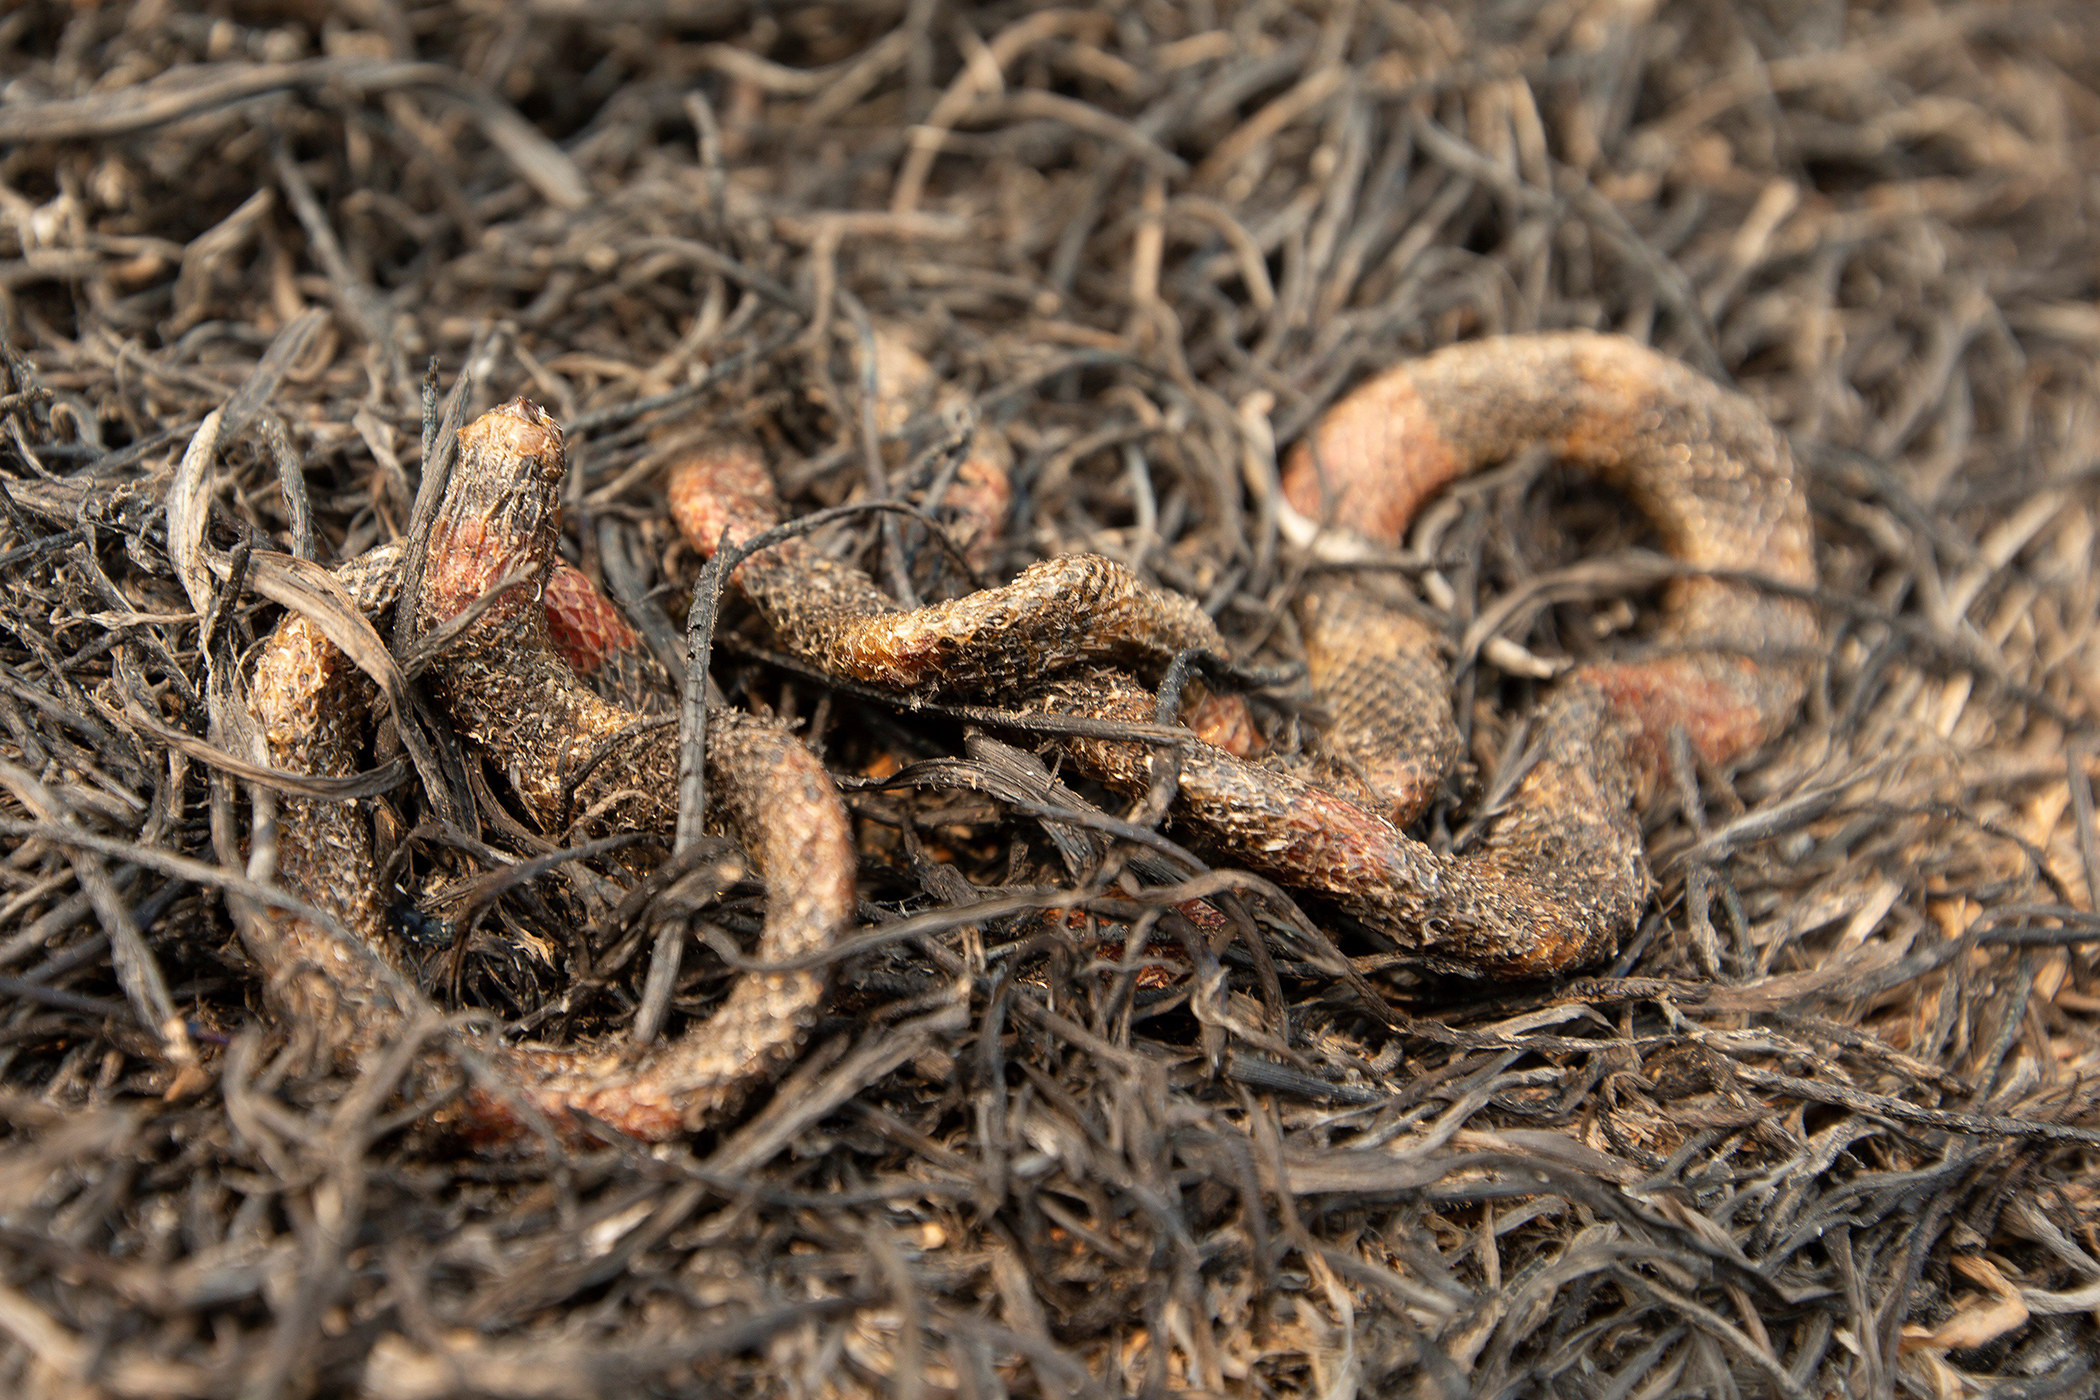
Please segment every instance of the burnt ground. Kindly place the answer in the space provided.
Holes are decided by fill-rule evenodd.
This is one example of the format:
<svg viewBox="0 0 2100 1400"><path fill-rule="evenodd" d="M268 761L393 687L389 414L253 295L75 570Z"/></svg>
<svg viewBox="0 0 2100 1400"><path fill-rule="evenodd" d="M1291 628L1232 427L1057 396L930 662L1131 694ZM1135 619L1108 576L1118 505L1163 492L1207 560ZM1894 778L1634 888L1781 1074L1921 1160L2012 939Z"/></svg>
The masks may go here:
<svg viewBox="0 0 2100 1400"><path fill-rule="evenodd" d="M2100 1392L2100 1126L2094 765L2100 29L2083 2L1292 4L1001 6L439 0L115 5L32 0L0 16L0 727L0 1391L23 1396L790 1394L2081 1395ZM1261 462L1373 368L1459 338L1570 325L1627 331L1742 389L1790 433L1814 506L1828 660L1788 736L1732 773L1689 772L1646 813L1655 897L1616 963L1549 985L1432 978L1362 928L1239 879L1208 879L1214 927L1090 819L1129 804L1075 782L1062 824L962 755L966 726L783 670L747 619L727 618L713 674L733 699L791 717L851 788L866 932L787 1087L684 1142L484 1153L445 1140L390 1096L404 1060L331 1069L270 1015L232 922L253 788L211 738L207 656L249 654L282 612L243 583L195 609L170 562L166 507L180 461L215 408L205 554L297 548L333 562L406 531L440 398L468 411L526 393L571 432L570 554L594 574L625 569L676 627L697 562L661 521L662 468L701 433L729 424L768 443L793 509L923 490L957 420L911 425L887 459L867 451L855 351L872 325L900 326L1016 450L1017 513L993 572L1091 547L1203 599L1235 644L1287 661L1305 560L1275 535ZM646 996L646 924L607 912L632 865L474 883L531 844L451 840L384 732L373 741L391 900L435 998L562 1040L623 1032ZM1400 579L1438 604L1455 644L1497 607L1506 641L1548 659L1608 648L1654 615L1625 511L1527 460L1460 487ZM1464 669L1469 759L1425 830L1456 840L1537 691L1499 648ZM730 976L718 935L689 949L668 1010L675 1035ZM941 591L922 533L869 528L837 541ZM748 932L754 889L702 911L720 937Z"/></svg>

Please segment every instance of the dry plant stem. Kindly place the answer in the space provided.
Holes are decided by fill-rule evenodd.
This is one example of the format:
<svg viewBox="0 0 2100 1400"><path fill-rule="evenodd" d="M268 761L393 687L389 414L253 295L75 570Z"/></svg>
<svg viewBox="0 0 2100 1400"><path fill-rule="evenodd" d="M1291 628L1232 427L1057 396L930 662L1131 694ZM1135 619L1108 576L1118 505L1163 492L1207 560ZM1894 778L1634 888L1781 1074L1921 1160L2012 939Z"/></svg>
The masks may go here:
<svg viewBox="0 0 2100 1400"><path fill-rule="evenodd" d="M542 595L553 569L557 492L564 464L560 432L536 408L518 400L462 429L459 458L435 522L420 604L421 630L440 627L504 578L524 575L441 652L433 676L464 732L506 771L523 806L551 830L561 807L565 777L607 739L636 727L645 718L597 697L553 649ZM501 1079L445 1111L450 1126L475 1137L511 1137L537 1112L562 1127L584 1114L639 1138L665 1139L731 1109L797 1048L824 995L822 971L742 976L716 1014L670 1043L637 1053L618 1045L566 1049L489 1043L481 1048ZM368 822L351 804L289 799L279 820L281 879L356 934L355 945L305 919L267 921L255 949L281 1012L318 1027L341 1058L363 1056L400 1029L407 1009L385 942ZM759 961L789 962L828 947L852 916L854 858L844 811L821 765L791 734L747 716L723 713L710 725L708 758L721 778L723 814L769 884ZM353 772L365 715L349 664L305 618L290 618L269 641L258 666L254 702L275 765L313 773ZM600 766L580 788L583 801L658 830L668 829L672 736L657 726Z"/></svg>

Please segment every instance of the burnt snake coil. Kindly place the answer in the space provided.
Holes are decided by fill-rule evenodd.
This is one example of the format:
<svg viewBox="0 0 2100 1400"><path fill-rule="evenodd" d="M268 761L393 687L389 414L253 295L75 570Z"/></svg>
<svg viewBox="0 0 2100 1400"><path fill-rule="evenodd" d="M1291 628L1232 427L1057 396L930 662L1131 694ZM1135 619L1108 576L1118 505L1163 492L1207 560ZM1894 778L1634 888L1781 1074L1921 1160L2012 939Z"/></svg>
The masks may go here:
<svg viewBox="0 0 2100 1400"><path fill-rule="evenodd" d="M1536 444L1618 486L1643 510L1687 573L1670 583L1659 628L1639 656L1576 667L1546 692L1524 778L1473 850L1445 856L1403 834L1457 757L1446 675L1429 629L1343 581L1316 581L1297 605L1311 684L1330 712L1329 763L1285 769L1191 737L1181 746L1174 820L1223 858L1324 898L1441 968L1504 978L1558 972L1605 956L1633 926L1648 891L1635 811L1663 774L1679 731L1704 761L1723 766L1778 734L1803 696L1820 637L1806 602L1740 581L1753 574L1802 590L1815 582L1807 513L1784 439L1745 398L1619 336L1567 333L1471 341L1386 371L1336 404L1285 460L1284 495L1303 516L1348 522L1369 539L1394 546L1429 496L1456 477ZM595 595L556 559L562 434L538 408L518 399L470 423L431 537L417 608L425 631L451 620L503 580L521 578L450 642L431 677L464 737L503 772L520 809L549 831L575 811L667 832L675 818L676 735L595 694L549 637L551 602ZM1008 584L923 608L902 609L858 570L797 539L747 558L733 577L789 651L827 672L910 695L1024 693L1040 709L1150 722L1155 698L1140 681L1188 651L1224 657L1230 648L1201 608L1096 555L1039 562ZM563 1126L587 1116L644 1139L671 1136L731 1110L796 1051L825 994L821 972L745 973L719 1009L675 1040L646 1049L480 1044L502 1084L471 1089L447 1109L459 1129L487 1138L517 1131L521 1103ZM322 1028L340 1056L357 1057L387 1040L408 1013L387 940L368 818L352 803L293 797L279 816L279 879L357 940L293 914L263 917L246 934L279 1013ZM707 754L728 826L768 885L759 961L787 963L833 943L852 921L854 849L843 805L819 762L791 733L747 714L711 718ZM273 765L311 775L354 772L369 703L353 667L309 619L294 614L262 646L250 692ZM730 444L683 461L668 483L672 515L703 553L775 524L781 509L762 461ZM1113 788L1142 794L1153 780L1153 750L1137 742L1064 738L1070 763ZM340 573L368 612L388 605L392 561L368 556ZM1002 459L973 462L977 497L1003 504Z"/></svg>

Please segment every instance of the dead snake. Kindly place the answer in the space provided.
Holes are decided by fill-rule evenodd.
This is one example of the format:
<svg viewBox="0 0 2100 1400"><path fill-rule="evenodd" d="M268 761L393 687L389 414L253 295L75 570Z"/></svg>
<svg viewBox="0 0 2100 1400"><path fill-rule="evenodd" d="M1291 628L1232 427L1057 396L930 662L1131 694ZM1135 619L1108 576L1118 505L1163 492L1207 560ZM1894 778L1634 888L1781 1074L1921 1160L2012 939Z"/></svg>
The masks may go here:
<svg viewBox="0 0 2100 1400"><path fill-rule="evenodd" d="M1233 861L1330 900L1435 966L1476 975L1525 976L1565 970L1607 954L1632 926L1647 895L1635 805L1655 787L1677 730L1707 762L1724 765L1777 734L1804 693L1819 631L1806 603L1741 580L1748 573L1804 589L1814 581L1807 514L1784 439L1746 399L1623 337L1574 333L1492 339L1456 346L1379 375L1333 407L1286 461L1285 496L1303 514L1351 521L1371 540L1397 545L1425 499L1451 479L1535 444L1618 485L1643 509L1687 572L1671 584L1661 625L1643 656L1575 668L1547 693L1524 777L1475 849L1447 856L1404 834L1457 757L1447 675L1429 629L1344 582L1318 582L1298 605L1311 683L1331 714L1328 764L1285 770L1190 736L1179 751L1175 819ZM434 669L435 686L466 736L503 769L521 806L550 831L574 810L667 828L675 789L675 735L597 697L552 646L542 594L590 586L554 568L563 444L553 423L520 399L464 428L418 603L425 626L440 626L519 570L525 577L453 640ZM1034 708L1149 723L1155 698L1137 679L1190 652L1225 658L1229 647L1203 610L1100 556L1074 555L1037 563L1009 584L924 608L902 609L860 572L799 539L747 558L733 576L789 650L826 672L906 694L1026 692ZM796 1048L823 996L818 973L746 974L716 1015L653 1051L486 1046L511 1093L470 1092L460 1113L481 1133L505 1131L518 1098L559 1122L588 1114L643 1138L671 1135L730 1108ZM280 819L279 878L377 952L350 948L311 920L272 916L249 936L282 1013L323 1023L346 1054L378 1045L405 1014L374 962L386 949L367 820L348 803L290 798ZM769 883L761 961L788 961L830 943L852 915L854 853L841 804L816 759L781 728L729 712L710 724L708 759L724 790L730 826ZM278 767L326 775L353 771L363 722L353 669L308 619L293 616L266 642L252 698ZM684 460L668 485L673 518L702 552L756 535L781 515L768 472L751 451L731 445ZM1154 780L1154 750L1137 742L1065 737L1071 762L1111 787L1142 794ZM976 499L1004 504L1003 453L965 474ZM361 605L378 608L382 585L365 583Z"/></svg>
<svg viewBox="0 0 2100 1400"><path fill-rule="evenodd" d="M537 407L518 399L469 423L431 535L419 606L426 629L444 625L505 579L520 578L448 645L433 669L435 686L465 736L504 771L515 799L544 830L561 830L563 802L666 832L676 819L676 732L600 698L552 645L545 595L596 595L582 576L557 570L558 488L566 464L560 431ZM645 1140L673 1137L731 1109L796 1051L818 1012L826 982L818 970L742 974L719 1009L673 1041L638 1050L617 1042L563 1049L481 1040L479 1047L499 1083L473 1086L446 1114L449 1126L482 1140L508 1138L527 1127L526 1107L573 1134L588 1117ZM247 938L277 1009L294 1023L320 1027L339 1059L354 1064L401 1032L410 982L387 939L369 816L354 803L291 797L278 815L278 879L341 924L356 938L350 945L319 921L275 913L250 922ZM851 922L856 858L843 805L821 763L784 728L726 710L709 725L707 753L731 830L768 884L758 960L785 964L828 947ZM307 616L288 616L261 648L250 696L274 766L326 776L355 772L365 723L363 687L348 659ZM394 567L384 558L345 571L361 608L383 608ZM565 786L601 744L619 752L569 792ZM576 630L573 606L561 619Z"/></svg>
<svg viewBox="0 0 2100 1400"><path fill-rule="evenodd" d="M1623 336L1565 333L1493 338L1450 347L1374 378L1330 409L1287 461L1283 490L1300 512L1346 520L1372 541L1397 546L1423 502L1452 479L1535 445L1620 487L1647 514L1686 573L1670 585L1661 625L1642 656L1576 668L1554 686L1541 707L1526 775L1475 849L1447 856L1406 835L1458 755L1448 673L1429 628L1343 581L1316 582L1298 605L1312 687L1331 714L1328 763L1290 772L1194 738L1181 746L1174 817L1225 859L1325 897L1441 969L1510 978L1556 972L1604 957L1634 925L1648 888L1634 807L1661 774L1675 730L1709 763L1723 766L1776 735L1802 697L1819 637L1813 612L1801 598L1753 585L1742 574L1805 590L1814 580L1808 517L1784 437L1743 397ZM861 571L796 540L741 563L734 578L790 651L823 671L905 693L1034 694L1037 707L1138 723L1154 719L1153 697L1128 671L1158 672L1181 653L1227 654L1215 624L1190 599L1146 584L1117 562L1085 553L1039 562L1008 584L928 607L902 610ZM750 452L728 447L683 462L669 481L671 513L698 548L748 539L781 513L765 468ZM1075 764L1109 786L1138 795L1153 782L1152 750L1140 744L1071 737L1060 746Z"/></svg>

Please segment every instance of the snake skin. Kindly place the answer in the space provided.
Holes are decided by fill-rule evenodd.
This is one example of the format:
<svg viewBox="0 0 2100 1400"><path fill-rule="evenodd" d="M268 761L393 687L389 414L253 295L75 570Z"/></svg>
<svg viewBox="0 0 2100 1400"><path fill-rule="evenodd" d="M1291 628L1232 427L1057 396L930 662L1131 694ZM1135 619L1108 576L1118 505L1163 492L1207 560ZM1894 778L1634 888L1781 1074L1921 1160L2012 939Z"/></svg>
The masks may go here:
<svg viewBox="0 0 2100 1400"><path fill-rule="evenodd" d="M1729 576L1754 573L1803 590L1815 582L1808 518L1784 439L1746 399L1625 338L1571 332L1460 344L1378 375L1332 408L1286 461L1284 492L1297 511L1397 544L1426 500L1454 478L1536 444L1625 490L1691 573L1671 583L1660 628L1641 654L1575 668L1545 694L1517 787L1471 850L1446 855L1405 834L1458 755L1447 677L1432 628L1340 578L1314 578L1297 604L1311 683L1331 717L1324 770L1255 761L1244 713L1206 698L1205 733L1236 736L1231 753L1191 734L1180 750L1174 820L1224 858L1326 899L1442 970L1505 978L1557 973L1606 957L1635 925L1648 891L1636 810L1663 775L1678 731L1705 761L1726 765L1778 734L1800 701L1820 638L1809 606ZM635 650L633 632L554 557L563 451L559 429L535 406L517 399L462 429L459 461L433 530L418 611L421 631L445 624L505 579L519 579L443 650L432 680L465 736L502 771L522 808L546 830L668 829L675 818L675 733L597 695L575 671ZM1137 678L1190 651L1225 659L1228 645L1200 607L1097 555L1070 555L1036 564L1008 584L923 608L901 609L863 573L796 539L746 558L732 576L789 650L824 670L916 698L953 691L1102 719L1149 724L1155 699ZM484 1045L505 1084L469 1091L448 1111L456 1128L483 1137L515 1134L522 1102L561 1125L587 1116L643 1138L671 1136L730 1109L795 1051L821 1005L823 978L812 972L742 976L713 1018L651 1050ZM384 931L368 820L355 804L288 797L279 816L279 879L357 935L352 944L299 917L265 915L249 935L275 1005L355 1060L381 1044L407 1016ZM760 959L787 961L829 945L852 918L854 855L843 807L817 760L785 731L730 712L711 720L708 755L728 822L769 884ZM293 772L353 773L371 705L357 672L309 620L294 615L264 645L251 693L273 764ZM750 446L727 441L681 462L668 483L671 514L699 551L744 542L781 519L769 470ZM977 561L1009 497L1003 446L989 436L958 473L950 510ZM1116 790L1150 790L1158 751L1139 742L1062 737L1072 763ZM365 611L383 611L393 565L368 556L340 576ZM891 376L929 393L907 358Z"/></svg>
<svg viewBox="0 0 2100 1400"><path fill-rule="evenodd" d="M1666 769L1672 733L1682 731L1705 761L1725 765L1778 734L1803 696L1819 632L1807 604L1713 574L1752 573L1804 588L1814 583L1808 516L1784 439L1747 399L1624 337L1571 333L1490 339L1453 347L1379 375L1334 406L1286 462L1285 494L1300 512L1348 521L1377 542L1397 544L1424 502L1452 479L1536 444L1622 488L1653 521L1667 549L1694 573L1671 584L1660 629L1645 654L1576 668L1544 698L1520 783L1472 850L1444 855L1405 835L1458 754L1447 674L1429 627L1337 579L1308 588L1299 609L1312 685L1330 713L1331 783L1221 750L1192 736L1181 748L1175 819L1224 859L1325 897L1441 970L1518 978L1566 971L1609 955L1636 922L1649 888L1635 809ZM1004 587L903 611L861 572L794 541L746 560L733 575L788 649L822 670L904 692L1033 693L1038 708L1133 722L1152 720L1151 695L1104 661L1153 667L1189 648L1224 654L1215 626L1186 598L1148 585L1111 560L1081 554L1041 562ZM672 472L671 511L698 550L746 539L780 518L766 467L748 448L698 453ZM1150 789L1154 751L1142 744L1064 739L1065 753L1097 780L1134 795Z"/></svg>
<svg viewBox="0 0 2100 1400"><path fill-rule="evenodd" d="M464 734L508 776L513 793L544 830L561 833L565 802L594 822L668 831L675 820L676 732L599 697L552 644L545 598L560 604L563 635L625 645L585 579L560 576L554 551L564 454L559 430L537 407L517 399L462 429L459 457L434 527L418 609L423 632L445 624L504 578L523 576L442 651L432 677ZM675 1039L637 1050L621 1042L565 1048L509 1044L484 1036L477 1047L501 1082L471 1088L439 1115L448 1127L482 1142L520 1135L534 1112L573 1135L587 1118L645 1140L664 1140L731 1111L796 1051L820 1008L826 980L817 970L741 975L715 1014ZM278 879L355 936L348 942L311 920L270 913L248 935L274 1007L290 1022L318 1028L343 1063L357 1063L399 1033L410 1011L400 989L411 984L386 935L369 816L355 803L290 798L278 816ZM829 946L853 920L856 858L843 805L822 765L791 733L748 715L727 711L710 717L707 752L726 822L768 884L758 960L787 963ZM288 616L262 647L250 696L273 765L297 773L355 772L370 705L356 670L307 618ZM384 609L395 571L394 558L367 556L341 573L368 613ZM635 736L580 784L573 777L601 746ZM587 665L599 659L588 644L569 654Z"/></svg>

